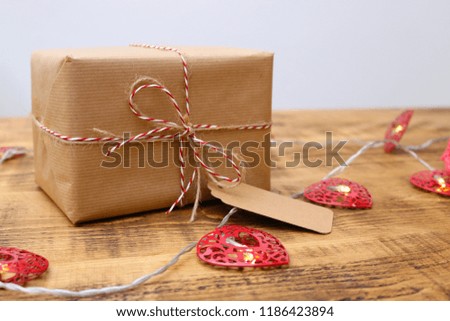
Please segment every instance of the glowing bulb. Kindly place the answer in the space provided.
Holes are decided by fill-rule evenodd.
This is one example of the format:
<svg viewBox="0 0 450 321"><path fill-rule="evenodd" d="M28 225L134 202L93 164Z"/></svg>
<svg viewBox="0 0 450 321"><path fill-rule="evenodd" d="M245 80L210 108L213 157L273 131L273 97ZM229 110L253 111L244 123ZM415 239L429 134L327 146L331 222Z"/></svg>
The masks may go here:
<svg viewBox="0 0 450 321"><path fill-rule="evenodd" d="M329 186L328 189L342 193L348 193L352 190L351 189L349 186L345 185L338 185L336 186Z"/></svg>
<svg viewBox="0 0 450 321"><path fill-rule="evenodd" d="M443 178L439 176L434 178L436 179L436 180L442 188L445 188L446 187L446 183L444 179L445 178Z"/></svg>
<svg viewBox="0 0 450 321"><path fill-rule="evenodd" d="M392 129L393 134L394 133L398 133L404 130L404 127L402 125L398 125Z"/></svg>
<svg viewBox="0 0 450 321"><path fill-rule="evenodd" d="M248 252L244 252L243 255L243 257L246 262L250 262L254 263L255 261L254 256L253 254Z"/></svg>
<svg viewBox="0 0 450 321"><path fill-rule="evenodd" d="M448 187L445 180L442 176L438 175L434 175L433 177L435 180L439 185L440 186L436 188L436 191L440 192L444 192L450 190L450 187Z"/></svg>

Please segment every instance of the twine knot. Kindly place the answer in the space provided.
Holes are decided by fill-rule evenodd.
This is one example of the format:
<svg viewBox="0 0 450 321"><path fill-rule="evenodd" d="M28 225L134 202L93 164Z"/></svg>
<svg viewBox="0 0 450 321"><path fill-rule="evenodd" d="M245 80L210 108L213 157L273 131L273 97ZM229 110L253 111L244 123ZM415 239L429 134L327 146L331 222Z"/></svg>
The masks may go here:
<svg viewBox="0 0 450 321"><path fill-rule="evenodd" d="M137 83L143 83L139 80L133 84L130 96L128 102L129 107L133 114L140 119L160 126L122 141L113 146L108 153L109 154L126 144L136 141L145 140L179 139L181 143L179 149L178 156L180 163L180 187L181 191L179 196L165 213L170 213L177 205L181 203L186 194L194 183L195 177L200 178L200 168L203 168L213 182L226 181L233 184L240 184L242 177L240 166L234 154L229 155L225 149L220 147L214 146L207 141L200 139L197 135L198 131L216 130L220 126L209 124L193 124L190 120L190 113L188 100L186 103L186 111L184 114L181 108L174 96L167 87L155 81L143 84L136 87ZM134 100L136 95L144 89L156 89L165 93L175 110L180 123L148 116L140 111ZM237 175L233 178L223 175L207 164L202 155L201 149L205 147L210 148L221 155L226 160L228 160ZM186 145L193 153L196 164L190 178L186 181L185 173L186 165L186 150L182 145ZM199 203L200 179L197 184L197 194L195 203ZM171 131L171 134L163 135L160 134L167 131ZM193 220L195 215L190 219Z"/></svg>

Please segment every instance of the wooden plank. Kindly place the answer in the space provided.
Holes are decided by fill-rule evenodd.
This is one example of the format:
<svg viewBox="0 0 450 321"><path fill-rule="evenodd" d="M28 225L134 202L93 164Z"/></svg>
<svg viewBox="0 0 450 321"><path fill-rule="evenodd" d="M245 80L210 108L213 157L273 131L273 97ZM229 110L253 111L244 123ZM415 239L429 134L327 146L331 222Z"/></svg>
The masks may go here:
<svg viewBox="0 0 450 321"><path fill-rule="evenodd" d="M409 156L400 152L387 155L379 148L366 153L340 176L365 184L374 197L374 207L370 210L351 210L335 209L334 231L327 236L310 232L254 214L241 212L232 217L231 223L262 229L278 237L288 250L291 257L290 267L283 269L238 271L212 267L199 262L194 253L187 254L169 271L134 290L113 295L92 298L98 300L396 300L450 300L450 199L416 190L408 183L409 175L424 168ZM190 208L180 209L167 216L161 211L90 223L74 227L39 188L34 184L32 155L25 158L7 162L0 167L0 245L24 248L42 254L50 260L50 269L42 278L29 282L28 286L42 286L76 290L125 283L164 264L185 245L212 230L230 208L215 201L201 204L199 219L193 223L188 223ZM399 110L347 110L343 111L292 111L274 112L274 138L278 140L325 141L325 131L332 131L335 138L382 139L387 125L398 114ZM272 157L280 162L272 174L273 192L289 195L322 178L332 166L284 168L282 160L290 160L293 152L302 149L288 149L284 157ZM450 109L416 111L410 127L403 140L404 144L418 144L429 138L450 135ZM0 119L0 145L19 145L31 148L31 133L29 119ZM442 167L439 158L446 145L443 141L419 153L427 161L435 167ZM0 300L56 300L50 296L32 296L0 290ZM360 147L354 143L348 143L340 153L348 157ZM310 157L324 159L324 151L312 151Z"/></svg>

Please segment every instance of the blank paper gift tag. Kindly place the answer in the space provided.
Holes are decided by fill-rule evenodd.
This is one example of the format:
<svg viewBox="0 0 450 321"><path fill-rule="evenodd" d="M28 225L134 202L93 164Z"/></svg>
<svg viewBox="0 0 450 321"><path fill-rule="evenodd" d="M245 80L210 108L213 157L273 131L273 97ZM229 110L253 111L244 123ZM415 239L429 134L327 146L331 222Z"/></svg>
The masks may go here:
<svg viewBox="0 0 450 321"><path fill-rule="evenodd" d="M214 184L209 183L208 187L211 191L213 196L220 199L225 203L245 210L288 223L313 231L324 234L330 233L332 229L333 217L333 212L329 209L301 201L285 196L277 194L261 189L242 183L236 186L229 188L222 188Z"/></svg>

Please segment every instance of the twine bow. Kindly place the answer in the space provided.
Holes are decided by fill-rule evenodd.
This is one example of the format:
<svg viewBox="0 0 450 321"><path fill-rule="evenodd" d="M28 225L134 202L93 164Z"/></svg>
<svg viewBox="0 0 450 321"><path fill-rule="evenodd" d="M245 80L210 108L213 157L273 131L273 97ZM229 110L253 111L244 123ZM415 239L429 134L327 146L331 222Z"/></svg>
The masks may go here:
<svg viewBox="0 0 450 321"><path fill-rule="evenodd" d="M133 84L131 93L128 102L129 107L135 116L142 120L155 124L157 127L146 132L140 133L127 139L123 139L118 137L72 137L63 135L48 128L36 120L40 128L50 134L62 140L74 142L118 142L108 151L107 155L129 143L142 140L149 141L158 141L170 139L180 139L181 142L178 153L178 157L180 162L180 187L181 191L178 197L166 212L169 213L179 204L181 204L186 194L192 186L197 177L197 192L192 212L191 221L195 219L197 209L200 197L200 168L204 169L211 180L218 185L222 180L234 184L239 184L242 179L242 175L240 167L235 161L236 155L232 153L229 155L227 150L213 145L206 141L199 138L196 133L200 131L206 131L222 129L247 130L253 129L258 130L270 128L271 124L267 123L237 126L231 126L221 127L217 125L209 124L192 124L190 120L189 79L189 71L187 62L182 53L177 48L140 44L133 44L129 46L148 48L174 52L178 54L182 63L183 69L185 96L185 113L183 113L179 104L169 89L151 78L143 78L149 82L138 86L142 82L142 78ZM140 111L134 101L135 96L141 91L148 88L151 89L156 89L166 94L177 114L179 123L147 116ZM217 172L206 163L199 152L205 146L222 155L225 160L229 162L236 173L236 178L231 178ZM186 150L182 146L186 144L193 152L196 165L189 179L186 184L185 170L186 168ZM168 131L173 131L170 133L164 133Z"/></svg>
<svg viewBox="0 0 450 321"><path fill-rule="evenodd" d="M186 113L183 114L178 103L170 91L164 86L156 82L142 85L132 90L129 99L129 108L138 118L155 124L161 126L139 134L121 142L112 147L109 152L110 153L128 143L139 140L145 140L180 139L181 143L179 149L178 156L180 163L180 185L181 191L179 196L166 212L169 213L181 202L193 183L196 177L200 176L200 166L204 169L213 181L217 182L221 180L237 184L241 181L242 176L240 168L233 158L234 154L228 155L226 150L215 146L206 141L199 138L196 133L197 130L214 130L220 127L216 125L206 124L193 124L190 122L188 105L186 105ZM176 111L181 125L167 120L150 117L143 114L138 108L134 101L134 97L142 90L148 88L157 89L165 93ZM221 154L225 159L229 161L236 174L236 178L231 178L217 172L204 161L199 149L206 146ZM200 165L195 167L187 183L185 175L186 163L186 150L183 146L185 141L188 147L193 151L193 155L196 163ZM164 135L159 134L169 130L176 130L176 133ZM197 189L201 188L198 183Z"/></svg>

